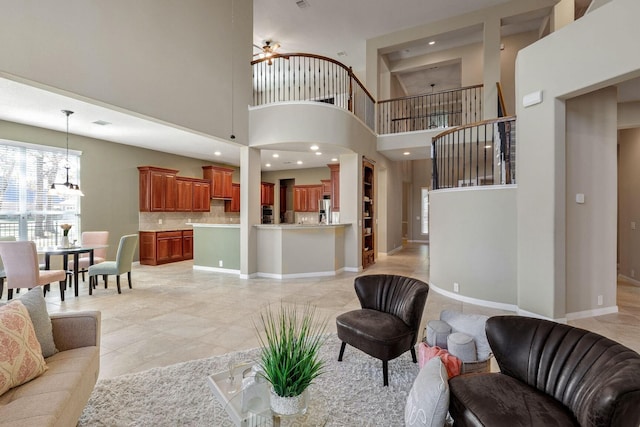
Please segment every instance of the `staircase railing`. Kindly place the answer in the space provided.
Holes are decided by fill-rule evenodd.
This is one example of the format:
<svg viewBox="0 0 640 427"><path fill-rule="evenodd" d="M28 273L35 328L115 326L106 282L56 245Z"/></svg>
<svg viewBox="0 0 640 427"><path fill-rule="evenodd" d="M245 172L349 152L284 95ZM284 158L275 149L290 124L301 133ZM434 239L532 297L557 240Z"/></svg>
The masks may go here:
<svg viewBox="0 0 640 427"><path fill-rule="evenodd" d="M459 126L480 121L482 117L483 85L477 85L457 89L379 101L378 106L378 134L389 134Z"/></svg>
<svg viewBox="0 0 640 427"><path fill-rule="evenodd" d="M350 68L341 63L330 58L317 55L302 53L290 53L288 54L277 54L252 61L253 75L253 94L255 106L280 102L303 101L312 101L332 104L351 112L366 124L370 129L375 130L375 103L374 99Z"/></svg>
<svg viewBox="0 0 640 427"><path fill-rule="evenodd" d="M516 184L515 150L516 146L516 116L509 116L475 123L442 132L432 139L433 189L437 189L500 184Z"/></svg>

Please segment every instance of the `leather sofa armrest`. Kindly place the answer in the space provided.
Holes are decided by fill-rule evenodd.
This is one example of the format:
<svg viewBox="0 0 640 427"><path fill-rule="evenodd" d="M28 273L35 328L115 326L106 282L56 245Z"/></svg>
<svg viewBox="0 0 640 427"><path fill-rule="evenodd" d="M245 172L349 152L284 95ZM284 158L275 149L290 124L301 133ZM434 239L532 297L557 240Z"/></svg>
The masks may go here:
<svg viewBox="0 0 640 427"><path fill-rule="evenodd" d="M57 349L63 351L83 347L100 345L101 325L101 313L98 311L82 311L80 312L72 312L58 313L50 315L52 323L54 341Z"/></svg>

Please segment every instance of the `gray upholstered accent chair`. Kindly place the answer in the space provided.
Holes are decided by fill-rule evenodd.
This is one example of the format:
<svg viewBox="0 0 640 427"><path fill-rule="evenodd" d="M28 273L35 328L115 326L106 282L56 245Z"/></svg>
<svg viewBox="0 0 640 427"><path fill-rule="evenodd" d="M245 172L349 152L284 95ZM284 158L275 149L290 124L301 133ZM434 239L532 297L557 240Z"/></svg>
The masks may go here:
<svg viewBox="0 0 640 427"><path fill-rule="evenodd" d="M134 255L138 240L138 234L121 236L115 261L106 261L89 266L88 272L89 278L89 294L91 295L94 288L97 284L97 278L101 275L103 276L105 288L107 288L108 282L108 275L116 275L117 292L121 294L120 277L121 274L127 273L128 283L130 289L132 288L131 279L131 272Z"/></svg>
<svg viewBox="0 0 640 427"><path fill-rule="evenodd" d="M338 360L342 362L346 343L382 361L383 365L383 384L388 387L388 361L396 358L409 350L415 363L417 363L415 345L419 334L421 321L429 288L427 284L417 279L395 275L366 275L355 278L354 287L362 308L339 315L336 319L337 334L342 342Z"/></svg>

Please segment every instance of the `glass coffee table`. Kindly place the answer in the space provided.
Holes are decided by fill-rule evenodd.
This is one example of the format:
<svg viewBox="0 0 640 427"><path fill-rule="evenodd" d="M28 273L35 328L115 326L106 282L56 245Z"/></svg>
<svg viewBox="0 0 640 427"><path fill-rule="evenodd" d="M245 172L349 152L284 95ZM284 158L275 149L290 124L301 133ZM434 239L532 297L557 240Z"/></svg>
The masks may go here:
<svg viewBox="0 0 640 427"><path fill-rule="evenodd" d="M269 393L270 385L265 382L252 385L250 390L243 392L242 387L242 380L245 374L251 370L252 364L248 363L233 367L233 382L229 381L230 374L228 370L208 376L208 382L213 394L225 410L235 425L239 427L254 427L271 426L275 427L312 426L325 426L328 419L328 412L322 404L310 397L307 410L305 414L286 416L276 414L271 411L269 401Z"/></svg>

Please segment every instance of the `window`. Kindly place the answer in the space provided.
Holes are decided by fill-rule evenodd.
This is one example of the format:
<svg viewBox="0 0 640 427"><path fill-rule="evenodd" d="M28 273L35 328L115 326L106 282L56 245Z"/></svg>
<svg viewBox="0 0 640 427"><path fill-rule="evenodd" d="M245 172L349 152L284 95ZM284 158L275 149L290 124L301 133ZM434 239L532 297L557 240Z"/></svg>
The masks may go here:
<svg viewBox="0 0 640 427"><path fill-rule="evenodd" d="M49 195L48 191L52 183L62 183L66 181L66 153L64 149L4 140L0 140L0 223L0 236L15 236L17 240L34 240L38 246L56 246L61 244L62 230L59 225L66 223L72 225L69 235L71 241L77 240L80 235L80 199L76 196ZM69 151L69 181L79 184L80 152Z"/></svg>
<svg viewBox="0 0 640 427"><path fill-rule="evenodd" d="M429 207L428 198L428 188L424 187L421 190L421 210L422 212L421 231L422 234L428 234L428 211Z"/></svg>

